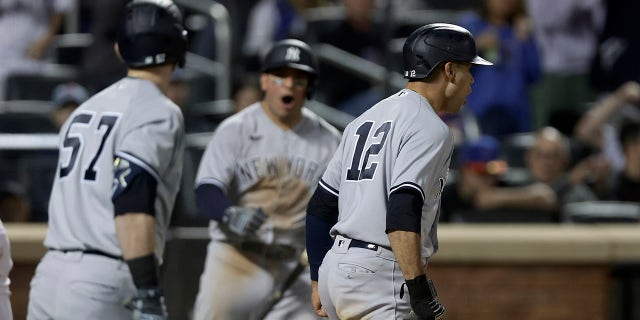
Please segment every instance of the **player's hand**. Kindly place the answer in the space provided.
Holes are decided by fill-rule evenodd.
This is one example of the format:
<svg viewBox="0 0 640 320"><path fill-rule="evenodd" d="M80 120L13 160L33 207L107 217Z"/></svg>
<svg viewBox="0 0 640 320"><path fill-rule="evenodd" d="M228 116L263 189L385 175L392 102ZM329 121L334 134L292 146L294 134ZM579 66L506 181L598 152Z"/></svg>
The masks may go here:
<svg viewBox="0 0 640 320"><path fill-rule="evenodd" d="M321 303L319 294L318 289L318 282L316 281L312 281L312 291L311 300L312 306L317 316L322 317L328 317L328 316Z"/></svg>
<svg viewBox="0 0 640 320"><path fill-rule="evenodd" d="M128 302L126 306L133 311L133 320L166 320L168 316L161 288L143 288L138 290L137 295Z"/></svg>
<svg viewBox="0 0 640 320"><path fill-rule="evenodd" d="M232 206L225 210L225 212L222 218L222 222L230 231L239 236L244 237L255 234L255 233L265 221L268 216L261 208L247 208Z"/></svg>
<svg viewBox="0 0 640 320"><path fill-rule="evenodd" d="M424 274L411 280L407 280L406 282L409 293L411 306L418 319L425 320L438 320L445 319L445 308L437 299L437 294L432 281L427 279Z"/></svg>

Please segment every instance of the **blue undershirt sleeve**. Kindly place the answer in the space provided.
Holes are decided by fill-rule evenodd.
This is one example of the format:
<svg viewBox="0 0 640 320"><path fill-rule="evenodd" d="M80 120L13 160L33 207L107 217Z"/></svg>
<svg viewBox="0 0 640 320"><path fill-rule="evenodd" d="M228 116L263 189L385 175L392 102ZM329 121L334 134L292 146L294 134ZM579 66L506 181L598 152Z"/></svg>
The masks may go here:
<svg viewBox="0 0 640 320"><path fill-rule="evenodd" d="M307 207L306 226L306 242L307 252L310 269L311 278L314 282L318 280L318 270L326 253L330 250L333 240L330 235L330 230L337 221L338 217L338 196L331 193L318 186L316 190L311 198Z"/></svg>
<svg viewBox="0 0 640 320"><path fill-rule="evenodd" d="M213 220L220 221L226 209L232 205L222 189L212 184L201 184L196 188L195 193L196 203L199 216L206 217Z"/></svg>

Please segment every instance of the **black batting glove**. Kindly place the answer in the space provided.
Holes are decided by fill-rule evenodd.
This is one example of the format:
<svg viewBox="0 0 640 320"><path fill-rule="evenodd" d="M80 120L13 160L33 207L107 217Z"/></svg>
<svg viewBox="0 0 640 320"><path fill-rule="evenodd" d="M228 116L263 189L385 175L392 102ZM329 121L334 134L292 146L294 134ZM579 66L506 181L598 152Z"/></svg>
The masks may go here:
<svg viewBox="0 0 640 320"><path fill-rule="evenodd" d="M445 319L445 308L437 299L437 294L433 283L431 279L427 279L426 275L423 274L411 280L406 280L406 284L409 292L411 306L415 314L419 319L426 320L438 320Z"/></svg>
<svg viewBox="0 0 640 320"><path fill-rule="evenodd" d="M142 288L137 290L137 295L132 298L127 304L126 306L133 311L133 320L166 320L168 316L162 291L160 288Z"/></svg>

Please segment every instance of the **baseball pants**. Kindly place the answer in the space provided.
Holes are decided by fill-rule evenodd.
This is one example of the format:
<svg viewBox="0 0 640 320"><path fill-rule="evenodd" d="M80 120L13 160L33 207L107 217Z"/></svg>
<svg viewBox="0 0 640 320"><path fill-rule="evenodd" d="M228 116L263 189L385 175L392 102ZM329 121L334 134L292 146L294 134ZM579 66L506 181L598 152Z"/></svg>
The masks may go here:
<svg viewBox="0 0 640 320"><path fill-rule="evenodd" d="M357 247L351 244L352 240L341 236L337 236L331 249L326 255L319 269L318 288L322 304L331 320L372 320L407 319L411 310L409 296L405 286L404 290L404 297L400 299L400 291L405 281L403 275L392 251L381 246Z"/></svg>
<svg viewBox="0 0 640 320"><path fill-rule="evenodd" d="M124 261L95 254L88 254L78 251L72 252L48 251L38 266L31 282L27 320L46 320L51 319L62 320L90 319L95 320L132 319L132 312L123 306L136 292L128 267Z"/></svg>
<svg viewBox="0 0 640 320"><path fill-rule="evenodd" d="M4 320L5 317L9 320L13 319L12 313L12 309L11 305L10 300L11 291L9 290L10 280L4 276L0 276L0 319Z"/></svg>
<svg viewBox="0 0 640 320"><path fill-rule="evenodd" d="M209 243L204 272L200 280L200 287L194 309L194 320L226 320L233 319L256 320L262 311L275 290L293 270L297 263L296 259L285 261L277 261L248 255L230 244L214 240ZM301 274L289 289L285 291L283 297L267 315L264 319L277 320L289 319L304 320L310 320L317 319L310 302L311 290L310 276L308 270Z"/></svg>

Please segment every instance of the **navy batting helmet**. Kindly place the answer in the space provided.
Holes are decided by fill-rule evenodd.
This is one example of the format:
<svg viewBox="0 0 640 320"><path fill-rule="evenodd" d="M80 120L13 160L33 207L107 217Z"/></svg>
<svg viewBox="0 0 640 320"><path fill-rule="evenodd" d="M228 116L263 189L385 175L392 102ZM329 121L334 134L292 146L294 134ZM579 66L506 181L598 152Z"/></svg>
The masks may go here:
<svg viewBox="0 0 640 320"><path fill-rule="evenodd" d="M280 68L287 67L304 71L308 73L314 78L317 74L317 63L316 58L309 45L302 41L295 39L285 39L274 44L274 45L267 54L263 62L262 72L266 72Z"/></svg>
<svg viewBox="0 0 640 320"><path fill-rule="evenodd" d="M170 0L133 0L126 5L118 30L117 41L120 53L128 67L139 68L167 63L176 63L180 68L184 66L188 40L186 31L182 24L182 14L177 6Z"/></svg>
<svg viewBox="0 0 640 320"><path fill-rule="evenodd" d="M404 77L410 79L419 79L426 78L440 63L449 61L460 62L467 62L480 65L492 65L492 63L478 56L477 54L475 42L471 33L466 29L456 25L443 23L435 23L423 26L412 32L405 42L403 49L404 73Z"/></svg>
<svg viewBox="0 0 640 320"><path fill-rule="evenodd" d="M286 67L300 70L309 74L309 82L307 90L307 97L311 98L313 92L315 80L317 76L317 60L309 45L302 41L295 39L285 39L274 44L267 54L263 62L262 72L268 72L277 69Z"/></svg>

